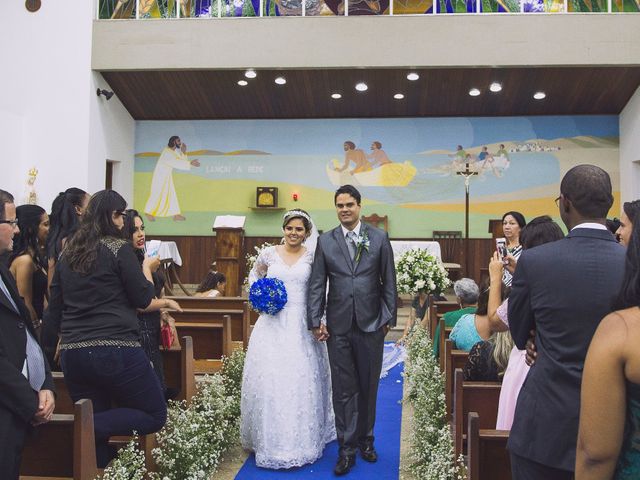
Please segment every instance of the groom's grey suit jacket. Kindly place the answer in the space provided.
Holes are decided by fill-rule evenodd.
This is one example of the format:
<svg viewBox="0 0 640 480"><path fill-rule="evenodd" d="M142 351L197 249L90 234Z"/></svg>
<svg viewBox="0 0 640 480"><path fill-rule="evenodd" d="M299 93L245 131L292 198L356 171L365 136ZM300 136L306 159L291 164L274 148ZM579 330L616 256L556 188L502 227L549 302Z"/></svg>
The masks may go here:
<svg viewBox="0 0 640 480"><path fill-rule="evenodd" d="M396 279L393 252L386 232L363 223L360 232L362 236L366 230L370 243L368 251L363 248L358 263L352 261L341 226L323 234L318 239L308 293L307 312L308 329L319 327L326 308L327 327L330 334L345 334L350 330L353 318L363 332L374 332L384 325L395 326L397 313L397 300ZM326 293L327 278L329 282L328 297Z"/></svg>

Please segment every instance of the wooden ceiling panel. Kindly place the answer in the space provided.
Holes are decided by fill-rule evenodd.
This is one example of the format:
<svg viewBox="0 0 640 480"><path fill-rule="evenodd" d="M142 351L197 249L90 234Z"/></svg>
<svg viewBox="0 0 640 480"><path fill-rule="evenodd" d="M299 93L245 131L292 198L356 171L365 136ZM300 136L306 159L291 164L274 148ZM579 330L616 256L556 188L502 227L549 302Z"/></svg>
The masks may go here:
<svg viewBox="0 0 640 480"><path fill-rule="evenodd" d="M417 70L421 79L412 82L405 78L410 69L259 70L255 79L246 79L243 71L233 70L120 71L101 72L108 83L133 117L138 120L285 118L373 118L377 117L554 115L577 114L619 114L640 84L640 67L540 67L536 68L457 68ZM501 82L503 89L498 93L491 93L488 88L493 81ZM369 88L365 93L357 92L354 87L359 82L366 82ZM547 96L543 101L533 100L533 93L543 90ZM468 96L470 88L479 88L482 93L477 97ZM288 82L284 85L275 85L274 78L284 76ZM393 98L396 93L403 93L406 97L400 101ZM331 99L331 93L341 93L342 99ZM242 88L237 82L245 79L249 84Z"/></svg>

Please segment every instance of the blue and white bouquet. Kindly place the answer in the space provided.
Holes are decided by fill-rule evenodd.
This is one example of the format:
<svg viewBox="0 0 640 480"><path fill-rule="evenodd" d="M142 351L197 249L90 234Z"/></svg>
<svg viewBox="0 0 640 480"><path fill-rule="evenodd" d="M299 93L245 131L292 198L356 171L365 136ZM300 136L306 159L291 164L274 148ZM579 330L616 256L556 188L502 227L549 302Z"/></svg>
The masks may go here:
<svg viewBox="0 0 640 480"><path fill-rule="evenodd" d="M285 285L281 280L272 277L260 278L252 284L249 290L249 301L253 310L263 314L275 315L284 308L288 300Z"/></svg>

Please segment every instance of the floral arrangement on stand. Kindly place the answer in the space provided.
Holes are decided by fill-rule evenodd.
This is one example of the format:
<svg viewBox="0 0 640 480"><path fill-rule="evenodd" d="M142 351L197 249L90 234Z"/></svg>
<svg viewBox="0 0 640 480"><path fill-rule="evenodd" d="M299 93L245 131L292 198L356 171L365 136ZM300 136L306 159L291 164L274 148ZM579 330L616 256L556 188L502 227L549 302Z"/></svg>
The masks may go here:
<svg viewBox="0 0 640 480"><path fill-rule="evenodd" d="M251 286L249 292L249 302L253 310L262 314L275 315L287 304L287 292L284 284L280 279L269 277L256 280Z"/></svg>
<svg viewBox="0 0 640 480"><path fill-rule="evenodd" d="M118 453L118 457L105 470L100 479L105 480L141 480L147 478L154 480L202 480L211 478L220 463L225 452L238 441L240 412L240 395L245 353L241 350L237 350L229 358L224 358L222 371L206 377L199 385L198 391L188 407L185 402L170 402L166 424L156 436L158 446L152 452L158 471L145 474L144 456L135 438Z"/></svg>
<svg viewBox="0 0 640 480"><path fill-rule="evenodd" d="M407 344L408 356L404 372L407 391L406 400L412 405L414 412L412 428L412 445L410 453L413 461L409 468L414 477L424 480L466 480L466 470L463 457L454 458L454 447L450 427L446 420L445 389L444 375L440 370L438 362L432 354L432 344L427 330L419 324L412 329Z"/></svg>
<svg viewBox="0 0 640 480"><path fill-rule="evenodd" d="M411 249L402 253L396 261L397 288L399 293L406 294L416 295L421 291L431 294L441 294L451 283L448 277L448 273L440 260L423 249Z"/></svg>
<svg viewBox="0 0 640 480"><path fill-rule="evenodd" d="M258 257L262 251L269 247L274 246L266 241L263 245L253 247L256 253L252 255L247 252L246 259L246 276L243 283L243 290L249 293L249 287L248 280L249 274L253 268Z"/></svg>

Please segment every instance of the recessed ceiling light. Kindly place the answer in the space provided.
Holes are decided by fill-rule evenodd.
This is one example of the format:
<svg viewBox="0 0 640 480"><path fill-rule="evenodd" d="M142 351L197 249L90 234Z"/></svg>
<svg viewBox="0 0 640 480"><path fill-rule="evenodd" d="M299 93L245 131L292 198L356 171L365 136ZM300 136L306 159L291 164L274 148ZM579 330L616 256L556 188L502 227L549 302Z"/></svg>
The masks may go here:
<svg viewBox="0 0 640 480"><path fill-rule="evenodd" d="M358 91L363 92L369 89L366 83L362 82L361 82L357 84L356 83L355 89Z"/></svg>
<svg viewBox="0 0 640 480"><path fill-rule="evenodd" d="M250 78L251 79L256 78L257 74L254 69L250 69L246 70L245 74L244 74L246 78Z"/></svg>
<svg viewBox="0 0 640 480"><path fill-rule="evenodd" d="M397 92L394 96L394 100L395 99L399 100L404 99L404 94L398 93Z"/></svg>
<svg viewBox="0 0 640 480"><path fill-rule="evenodd" d="M534 99L539 100L543 99L547 96L546 95L544 92L538 91L540 92L536 92L533 96Z"/></svg>
<svg viewBox="0 0 640 480"><path fill-rule="evenodd" d="M246 80L240 80L236 83L241 86L245 86L249 84L248 83Z"/></svg>
<svg viewBox="0 0 640 480"><path fill-rule="evenodd" d="M275 82L275 83L279 85L283 85L286 84L286 79L283 77L278 77L274 80Z"/></svg>
<svg viewBox="0 0 640 480"><path fill-rule="evenodd" d="M411 81L415 81L419 79L420 77L418 73L412 72L407 75L407 79Z"/></svg>
<svg viewBox="0 0 640 480"><path fill-rule="evenodd" d="M469 95L472 96L479 96L481 94L480 90L476 88L473 88L469 90Z"/></svg>
<svg viewBox="0 0 640 480"><path fill-rule="evenodd" d="M343 96L339 93L333 93L331 96L331 98L336 99L341 99L342 97Z"/></svg>
<svg viewBox="0 0 640 480"><path fill-rule="evenodd" d="M495 82L491 84L489 88L491 92L495 92L493 93L499 92L502 90L502 86L500 83L496 82Z"/></svg>

